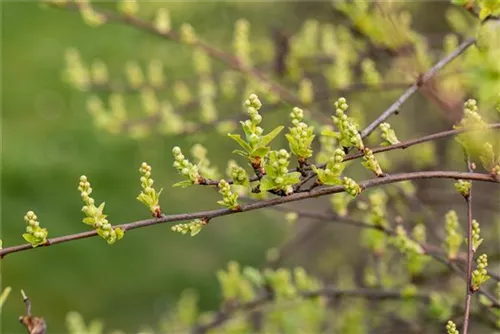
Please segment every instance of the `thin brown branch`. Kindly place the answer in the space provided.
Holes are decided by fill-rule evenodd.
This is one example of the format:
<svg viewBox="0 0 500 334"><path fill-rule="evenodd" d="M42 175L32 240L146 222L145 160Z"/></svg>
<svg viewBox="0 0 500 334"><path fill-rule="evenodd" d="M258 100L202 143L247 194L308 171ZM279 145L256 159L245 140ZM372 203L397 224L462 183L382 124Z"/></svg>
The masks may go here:
<svg viewBox="0 0 500 334"><path fill-rule="evenodd" d="M420 87L426 83L430 79L441 69L461 54L475 42L475 38L469 38L463 42L452 52L437 63L426 73L409 88L386 110L363 130L361 133L362 138L364 138L372 132L382 123L393 114L399 110L402 104L418 91Z"/></svg>
<svg viewBox="0 0 500 334"><path fill-rule="evenodd" d="M312 291L307 291L299 292L300 297L305 298L327 297L330 298L357 297L372 300L397 300L409 298L404 296L401 291L395 290L386 290L362 288L347 290L340 289L333 287L326 287ZM217 312L215 316L208 322L194 326L191 331L194 334L202 334L212 329L220 326L226 322L238 311L251 311L273 300L273 296L270 292L251 301L250 302L234 304ZM427 293L418 293L410 298L421 300L425 302L429 301L430 297Z"/></svg>
<svg viewBox="0 0 500 334"><path fill-rule="evenodd" d="M464 313L463 334L467 334L470 314L470 310L472 294L473 293L472 286L472 270L473 254L472 223L473 220L472 215L472 184L468 193L468 194L464 196L467 206L467 240L466 279L466 289L465 308ZM469 173L473 173L473 170L471 162L467 153L466 154L466 162Z"/></svg>
<svg viewBox="0 0 500 334"><path fill-rule="evenodd" d="M230 209L220 209L190 213L176 214L143 220L133 222L115 226L125 231L170 222L176 222L203 218L209 220L218 217L256 210L260 209L303 200L337 193L344 192L343 186L332 186L330 187L318 187L309 192L304 192L292 194L288 196L281 197L264 200L253 203L242 205L239 211L234 211ZM360 187L364 190L370 188L409 180L428 179L456 179L471 180L495 183L500 183L489 174L446 171L425 171L423 172L415 172L396 174L380 178L371 179L359 182ZM91 237L97 236L97 232L94 230L49 239L43 246L48 246ZM30 243L0 249L0 258L12 253L33 249Z"/></svg>

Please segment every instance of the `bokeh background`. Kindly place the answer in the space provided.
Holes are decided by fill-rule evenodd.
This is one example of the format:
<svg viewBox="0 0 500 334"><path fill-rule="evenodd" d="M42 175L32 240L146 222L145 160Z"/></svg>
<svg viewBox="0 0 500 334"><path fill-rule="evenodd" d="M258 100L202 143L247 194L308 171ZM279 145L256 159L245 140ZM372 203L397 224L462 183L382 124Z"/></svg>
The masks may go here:
<svg viewBox="0 0 500 334"><path fill-rule="evenodd" d="M148 212L135 198L140 190L138 167L143 160L152 165L155 182L164 188L161 200L163 210L168 214L215 208L218 196L213 190L196 188L181 189L170 186L181 179L172 167L171 147L178 145L186 150L200 140L207 147L211 161L223 172L234 144L212 130L208 135L166 136L153 131L140 140L110 133L96 128L85 107L86 95L68 86L62 79L65 50L76 47L84 59L104 59L112 71L119 73L128 59L146 63L153 57L163 60L167 82L194 78L188 48L122 25L110 23L96 29L85 25L77 13L45 7L36 2L2 2L1 22L2 42L2 102L1 238L6 246L23 243L24 215L28 210L35 210L43 227L49 228L50 237L78 232L88 228L81 223L81 201L77 188L79 176L85 173L91 181L96 201L105 201L110 222L117 224L148 218ZM169 223L126 233L124 240L110 247L102 239L92 238L7 256L1 263L2 286L12 286L13 292L2 312L1 333L19 333L23 331L16 318L25 310L18 290L24 289L32 299L34 313L45 317L51 333L64 333L65 314L75 309L87 319L104 319L107 330L119 328L131 333L146 324L155 326L184 289L191 288L199 292L201 309L217 308L219 292L215 272L231 260L259 267L264 263L268 249L281 243L291 232L279 213L260 211L220 218L194 239L171 232ZM261 2L147 2L141 9L146 18L159 6L166 6L171 11L173 26L189 21L202 38L226 49L230 48L234 22L242 16L250 21L254 50L268 50L274 28L294 33L306 18L314 18L324 22L339 20L329 3ZM331 227L303 248L292 262L334 275L330 267L338 261L339 248L354 256L358 251L354 236L360 231L346 227ZM395 118L393 127L399 127L404 138L450 128L450 119L420 95L404 106L404 115ZM448 4L434 1L424 6L410 5L418 28L438 38L451 29L442 19ZM437 207L437 214L444 213L453 201L439 195L432 197L441 182L424 183L422 187L423 198ZM365 116L368 121L389 105L372 94L359 96L359 104L372 106ZM427 154L439 158L440 165L463 164L456 155L450 158L444 144ZM276 106L279 110L267 119L268 124L278 123L288 115L289 106ZM224 106L226 114L234 111L234 103ZM310 208L323 206L324 200L308 204ZM397 97L402 91L386 93L390 97ZM369 175L355 169L360 178ZM426 117L421 117L423 108L427 108ZM489 212L497 210L493 204ZM109 2L104 7L114 7Z"/></svg>

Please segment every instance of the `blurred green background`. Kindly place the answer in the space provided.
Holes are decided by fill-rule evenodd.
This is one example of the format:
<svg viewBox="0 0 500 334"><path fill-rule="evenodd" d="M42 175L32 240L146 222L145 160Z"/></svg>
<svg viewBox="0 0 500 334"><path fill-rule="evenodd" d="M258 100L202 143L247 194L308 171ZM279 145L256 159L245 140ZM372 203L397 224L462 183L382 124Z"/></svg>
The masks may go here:
<svg viewBox="0 0 500 334"><path fill-rule="evenodd" d="M5 247L25 242L21 236L25 228L23 217L28 210L35 210L42 226L48 228L50 237L79 232L89 228L81 222L81 201L77 187L80 174L88 175L96 202L106 201L106 212L112 225L149 218L148 210L135 199L140 190L138 168L143 160L152 165L155 184L164 188L161 199L162 209L166 214L197 211L216 208L219 197L211 188L170 188L180 178L172 166L171 147L180 145L186 154L193 144L200 141L207 147L210 160L223 172L234 144L219 134L183 136L166 136L153 132L141 140L112 135L95 127L85 105L87 93L79 92L61 81L65 52L69 47L78 49L84 60L103 59L108 65L111 73L122 75L125 62L133 59L144 65L152 58L162 59L167 82L194 78L189 48L122 25L111 23L98 28L91 28L83 23L78 13L44 7L35 2L2 2L1 33L2 84L1 237ZM261 211L218 218L195 239L170 232L170 223L127 232L124 239L111 247L98 237L10 255L1 261L1 285L13 287L13 291L2 311L1 333L20 333L24 331L17 319L25 310L19 291L23 288L32 300L34 315L44 315L51 333L65 333L65 314L76 309L87 320L98 318L104 320L107 330L116 329L135 332L144 324L155 326L163 315L170 310L183 289L192 288L200 294L200 306L204 309L216 309L220 299L215 273L231 259L246 265L261 266L268 249L279 244L285 237L287 228L278 214ZM329 3L267 2L149 2L140 6L143 18L149 18L158 6L169 7L174 27L189 21L202 38L228 50L232 39L234 21L243 16L250 21L254 53L268 54L274 27L294 33L307 17L336 23ZM331 228L310 245L310 252L316 255L325 244L329 246L323 255L311 259L309 252L298 252L299 262L333 271L341 249L345 250L347 262L360 251L350 235L357 237L359 231L341 226ZM451 128L451 122L431 104L420 96L415 96L404 107L404 117L394 117L390 122L407 138ZM445 2L432 2L432 6L413 6L417 26L440 42L443 31L450 30L443 21ZM358 94L356 102L370 112L361 123L366 124L399 95L400 90L381 94ZM450 143L457 147L452 140L440 142L436 153L431 149L431 160L437 156L440 163L450 165L462 163L460 149L448 149ZM266 127L271 128L279 119L273 115L266 118ZM357 177L364 178L370 174L360 168L354 168ZM233 101L221 112L232 113L237 102ZM407 151L399 153L401 162L412 155ZM436 202L441 214L449 207ZM114 8L113 4L105 2L104 7ZM430 111L422 118L423 107ZM222 68L221 64L213 63L216 69ZM289 106L280 106L283 110L289 111ZM416 166L402 165L407 170Z"/></svg>
<svg viewBox="0 0 500 334"><path fill-rule="evenodd" d="M171 147L178 145L187 150L197 138L167 137L155 134L144 140L138 141L96 130L85 106L85 94L76 91L61 81L65 50L69 47L78 48L84 59L102 58L109 64L111 69L122 69L126 60L146 61L153 55L160 56L166 65L166 77L189 78L192 73L192 65L184 50L176 44L115 24L92 28L84 24L77 13L43 7L37 2L2 2L2 159L1 212L4 247L25 242L21 236L24 230L23 216L29 209L36 212L43 227L47 227L51 237L88 230L82 222L81 201L77 188L79 175L88 175L93 187L96 201L105 201L111 224L116 224L148 218L148 212L135 198L140 190L138 167L143 160L152 165L155 183L165 188L161 201L165 213L177 213L216 208L217 193L209 189L172 189L171 184L180 179L172 167ZM199 238L190 238L171 232L168 224L126 233L125 239L111 247L98 237L8 256L1 262L2 286L12 286L13 292L2 312L2 333L18 333L24 331L16 318L25 312L19 290L24 289L32 300L34 315L44 315L51 333L63 333L65 314L72 310L80 311L86 319L104 319L107 329L119 328L128 331L135 331L143 324L155 324L183 290L189 287L199 291L202 308L216 307L218 293L215 272L230 260L257 265L262 261L266 249L280 240L279 228L265 212L233 216L219 220ZM194 22L195 28L207 38L231 41L234 20L242 15L265 22L258 30L262 33L269 33L269 23L276 19L285 20L284 7L261 4L258 11L254 6L235 3L169 3L174 23ZM220 137L214 135L205 142L212 162L221 162L223 144L230 151L232 143L220 144ZM223 171L225 167L223 161L218 168Z"/></svg>

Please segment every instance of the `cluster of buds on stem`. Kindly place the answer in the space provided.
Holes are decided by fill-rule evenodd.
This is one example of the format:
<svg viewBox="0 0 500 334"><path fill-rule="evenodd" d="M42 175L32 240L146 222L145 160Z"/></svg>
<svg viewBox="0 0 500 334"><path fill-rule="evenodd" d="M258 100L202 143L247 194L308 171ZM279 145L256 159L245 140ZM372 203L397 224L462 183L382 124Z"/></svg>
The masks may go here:
<svg viewBox="0 0 500 334"><path fill-rule="evenodd" d="M240 206L238 203L237 198L238 200L238 194L234 193L231 191L231 187L229 183L223 179L221 179L218 185L219 189L219 193L223 196L223 200L216 202L219 204L227 207L235 211L239 210Z"/></svg>
<svg viewBox="0 0 500 334"><path fill-rule="evenodd" d="M208 223L208 219L196 219L188 223L173 225L171 228L172 231L182 233L180 234L185 234L190 233L190 236L194 236L198 234L201 231L202 227Z"/></svg>
<svg viewBox="0 0 500 334"><path fill-rule="evenodd" d="M474 292L478 290L482 284L484 284L490 277L488 274L486 269L488 265L487 256L486 254L482 254L477 260L477 269L476 269L472 272L472 276L471 289Z"/></svg>
<svg viewBox="0 0 500 334"><path fill-rule="evenodd" d="M185 187L194 184L201 184L205 183L205 179L200 175L198 166L192 164L189 160L185 158L180 148L176 146L173 148L172 152L174 156L174 160L173 167L175 167L181 175L189 180L181 181L173 185L178 186Z"/></svg>
<svg viewBox="0 0 500 334"><path fill-rule="evenodd" d="M294 127L288 129L291 131L286 135L287 141L288 139L290 149L293 154L297 156L299 163L304 163L306 159L312 156L311 144L315 137L314 132L314 127L308 125L302 121L304 116L303 110L299 108L295 107L292 111L290 115Z"/></svg>
<svg viewBox="0 0 500 334"><path fill-rule="evenodd" d="M345 112L348 108L346 99L342 97L337 100L334 104L336 110L335 112L336 116L332 116L334 124L336 125L340 132L338 136L340 143L343 147L348 148L353 146L360 150L364 150L364 145L360 134L357 129L358 127L354 120L346 115Z"/></svg>
<svg viewBox="0 0 500 334"><path fill-rule="evenodd" d="M92 190L90 183L88 181L86 176L82 175L80 178L78 189L80 192L84 205L82 208L82 212L87 216L83 219L83 223L90 225L97 231L98 235L107 241L110 245L121 239L124 235L124 231L119 228L113 228L106 218L107 217L103 212L105 204L104 202L96 208L94 199L90 197Z"/></svg>
<svg viewBox="0 0 500 334"><path fill-rule="evenodd" d="M161 209L159 203L159 198L161 193L163 189L158 192L152 187L154 182L154 181L151 177L151 166L144 161L139 169L141 176L140 180L142 189L141 193L137 196L137 200L147 206L151 212L155 217L161 217Z"/></svg>
<svg viewBox="0 0 500 334"><path fill-rule="evenodd" d="M262 179L260 185L260 190L265 191L272 190L283 191L285 195L293 193L293 185L294 185L300 182L300 172L295 172L289 173L288 170L290 155L284 148L278 151L271 151L267 157L267 160L264 167L266 174Z"/></svg>
<svg viewBox="0 0 500 334"><path fill-rule="evenodd" d="M48 232L46 228L42 228L37 220L36 214L32 211L28 211L24 217L24 221L29 225L26 228L26 232L22 235L24 239L34 247L36 247L47 243Z"/></svg>

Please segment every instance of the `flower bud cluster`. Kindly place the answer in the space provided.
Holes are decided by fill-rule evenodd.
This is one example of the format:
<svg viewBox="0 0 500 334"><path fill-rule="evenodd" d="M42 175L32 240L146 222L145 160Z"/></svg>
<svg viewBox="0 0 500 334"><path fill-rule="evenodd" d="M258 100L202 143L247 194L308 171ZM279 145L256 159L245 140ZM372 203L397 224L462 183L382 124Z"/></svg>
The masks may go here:
<svg viewBox="0 0 500 334"><path fill-rule="evenodd" d="M66 50L65 55L65 59L66 67L64 72L65 76L65 80L69 82L74 87L82 91L86 91L90 86L91 82L91 78L88 67L84 64L81 58L80 54L77 49L71 48Z"/></svg>
<svg viewBox="0 0 500 334"><path fill-rule="evenodd" d="M238 59L244 67L251 67L250 46L249 35L250 27L250 23L245 19L240 19L236 21L235 26L233 41L233 46L235 54Z"/></svg>
<svg viewBox="0 0 500 334"><path fill-rule="evenodd" d="M244 168L240 167L234 160L230 160L228 164L228 169L227 167L226 174L234 181L232 182L236 185L241 185L246 186L249 184L249 180L248 175Z"/></svg>
<svg viewBox="0 0 500 334"><path fill-rule="evenodd" d="M447 249L448 257L450 260L454 260L456 257L463 240L463 237L459 229L458 216L454 210L450 210L445 216L445 230L446 232L445 245Z"/></svg>
<svg viewBox="0 0 500 334"><path fill-rule="evenodd" d="M288 173L288 169L290 154L284 149L277 151L271 151L268 156L268 158L264 165L266 175L261 179L260 190L264 191L271 190L279 190L284 191L285 194L290 194L294 191L292 186L300 181L300 173L296 172Z"/></svg>
<svg viewBox="0 0 500 334"><path fill-rule="evenodd" d="M167 34L170 32L171 28L171 22L170 13L168 9L162 7L157 10L154 24L157 31L163 34Z"/></svg>
<svg viewBox="0 0 500 334"><path fill-rule="evenodd" d="M174 156L174 160L173 167L176 168L181 175L188 179L186 184L179 184L180 186L184 185L193 184L199 184L205 179L200 175L198 166L193 164L186 159L182 152L180 148L176 146L173 148L172 152Z"/></svg>
<svg viewBox="0 0 500 334"><path fill-rule="evenodd" d="M472 273L472 278L471 287L472 291L477 291L483 283L484 284L490 277L488 274L486 269L488 265L487 254L483 254L477 259L476 264L477 262L477 267Z"/></svg>
<svg viewBox="0 0 500 334"><path fill-rule="evenodd" d="M125 73L127 82L129 86L136 89L141 87L144 86L145 82L145 77L143 72L141 68L137 62L133 61L128 61L125 65Z"/></svg>
<svg viewBox="0 0 500 334"><path fill-rule="evenodd" d="M183 23L180 28L180 33L181 41L184 43L191 45L192 45L198 42L197 37L194 29L191 25L187 23Z"/></svg>
<svg viewBox="0 0 500 334"><path fill-rule="evenodd" d="M290 132L286 135L289 145L291 152L298 157L299 161L304 160L312 156L312 152L311 145L315 137L314 132L314 127L308 125L302 121L303 117L304 117L302 109L295 107L292 111L290 115L294 127L288 129Z"/></svg>
<svg viewBox="0 0 500 334"><path fill-rule="evenodd" d="M384 174L378 162L373 153L369 148L365 147L363 150L363 160L362 165L366 167L368 169L375 173L376 176L383 176Z"/></svg>
<svg viewBox="0 0 500 334"><path fill-rule="evenodd" d="M446 326L447 334L460 334L456 327L456 325L453 321L449 320Z"/></svg>
<svg viewBox="0 0 500 334"><path fill-rule="evenodd" d="M332 116L334 124L336 125L340 132L340 144L344 147L348 148L354 146L360 150L364 150L364 145L360 134L357 129L357 125L352 118L348 117L345 112L348 108L346 98L340 98L334 103L336 116Z"/></svg>
<svg viewBox="0 0 500 334"><path fill-rule="evenodd" d="M237 210L240 207L237 200L238 198L238 194L231 191L231 187L229 183L223 179L221 179L218 185L219 189L219 193L223 196L223 200L216 202L219 204L227 207L233 210Z"/></svg>
<svg viewBox="0 0 500 334"><path fill-rule="evenodd" d="M178 232L184 235L185 234L190 233L190 236L194 236L198 234L201 230L203 226L207 224L207 221L203 219L196 219L188 223L178 224L171 227L171 231Z"/></svg>
<svg viewBox="0 0 500 334"><path fill-rule="evenodd" d="M344 186L344 190L353 197L355 197L359 194L360 194L362 190L360 186L352 179L347 177L344 177L342 180L342 185Z"/></svg>
<svg viewBox="0 0 500 334"><path fill-rule="evenodd" d="M400 142L397 137L394 130L391 127L389 123L381 123L379 127L380 128L382 132L381 136L384 140L382 144L382 146L386 146L393 145L400 143Z"/></svg>
<svg viewBox="0 0 500 334"><path fill-rule="evenodd" d="M416 242L408 237L406 231L402 225L398 225L396 228L396 235L389 240L400 252L409 256L415 255L419 255L424 254L424 251L420 245Z"/></svg>
<svg viewBox="0 0 500 334"><path fill-rule="evenodd" d="M83 223L93 226L97 233L111 245L124 236L124 231L119 228L113 228L106 218L107 217L103 212L105 204L104 202L98 207L95 206L95 200L89 195L93 192L91 186L86 176L82 175L80 178L78 189L80 192L84 205L81 211L87 216L83 219Z"/></svg>
<svg viewBox="0 0 500 334"><path fill-rule="evenodd" d="M471 182L469 181L459 180L454 184L457 191L465 198L467 198L469 195L471 186Z"/></svg>
<svg viewBox="0 0 500 334"><path fill-rule="evenodd" d="M159 203L159 198L161 193L163 189L158 192L153 188L154 181L151 177L151 166L144 161L139 169L141 176L140 180L142 189L141 193L137 196L137 200L147 206L151 212L155 217L161 217L161 209Z"/></svg>
<svg viewBox="0 0 500 334"><path fill-rule="evenodd" d="M37 220L36 214L32 211L28 211L24 217L24 221L27 223L26 232L22 235L24 239L34 247L47 243L48 232L46 228L42 228Z"/></svg>
<svg viewBox="0 0 500 334"><path fill-rule="evenodd" d="M334 155L328 161L324 169L317 168L316 166L312 165L312 170L316 173L318 177L318 181L322 184L329 185L337 185L342 183L343 181L340 180L340 177L345 167L343 160L345 154L342 149L339 148L334 151Z"/></svg>
<svg viewBox="0 0 500 334"><path fill-rule="evenodd" d="M117 7L118 11L126 15L127 16L132 16L136 15L139 9L139 4L137 0L120 0L117 5Z"/></svg>

